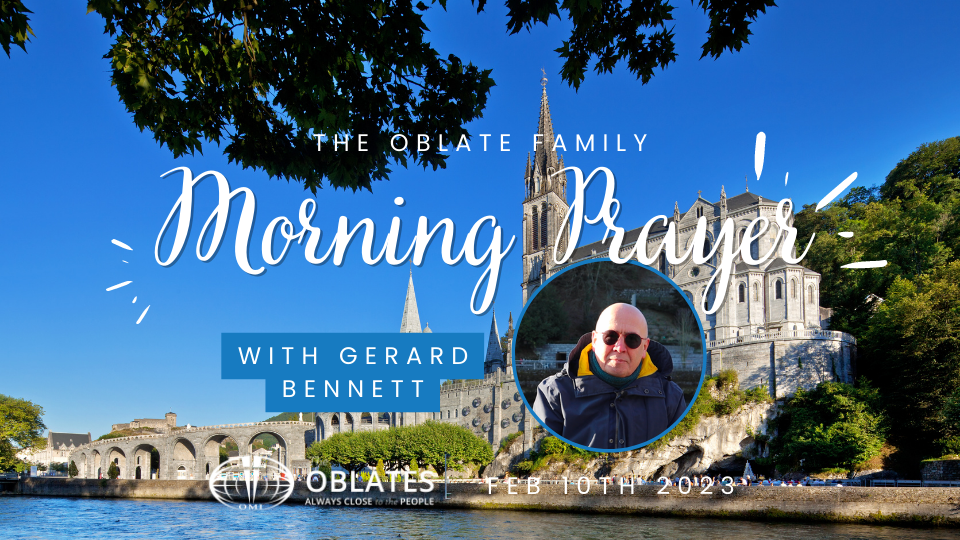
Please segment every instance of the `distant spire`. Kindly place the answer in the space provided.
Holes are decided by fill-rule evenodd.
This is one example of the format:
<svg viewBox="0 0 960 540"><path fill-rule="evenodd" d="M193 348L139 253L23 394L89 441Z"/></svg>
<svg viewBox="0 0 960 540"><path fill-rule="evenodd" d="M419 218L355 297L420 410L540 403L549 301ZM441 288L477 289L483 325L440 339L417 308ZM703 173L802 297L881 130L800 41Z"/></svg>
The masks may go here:
<svg viewBox="0 0 960 540"><path fill-rule="evenodd" d="M485 360L484 362L485 372L493 372L493 363L500 363L495 367L498 369L503 367L503 353L496 321L495 311L491 309L492 313L492 319Z"/></svg>
<svg viewBox="0 0 960 540"><path fill-rule="evenodd" d="M422 333L419 316L412 277L412 270L411 268L408 284L400 332L403 333Z"/></svg>
<svg viewBox="0 0 960 540"><path fill-rule="evenodd" d="M748 192L749 192L748 180L748 176L746 174L745 177L745 191Z"/></svg>
<svg viewBox="0 0 960 540"><path fill-rule="evenodd" d="M679 222L680 218L679 208L678 206L678 202L675 201L674 218L674 222Z"/></svg>

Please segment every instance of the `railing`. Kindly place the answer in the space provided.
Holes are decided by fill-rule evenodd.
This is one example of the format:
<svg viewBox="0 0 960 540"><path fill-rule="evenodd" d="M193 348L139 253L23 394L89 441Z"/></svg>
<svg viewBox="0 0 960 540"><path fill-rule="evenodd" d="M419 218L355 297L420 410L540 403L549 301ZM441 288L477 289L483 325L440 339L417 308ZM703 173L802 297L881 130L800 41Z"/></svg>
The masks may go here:
<svg viewBox="0 0 960 540"><path fill-rule="evenodd" d="M813 339L842 341L847 343L856 344L856 340L852 335L842 332L826 330L805 329L803 330L786 330L778 332L764 333L759 333L743 336L739 336L709 341L707 344L708 349L732 345L736 345L745 343L789 339Z"/></svg>
<svg viewBox="0 0 960 540"><path fill-rule="evenodd" d="M161 438L179 435L185 433L192 433L200 431L262 426L293 425L301 425L314 426L312 422L302 421L276 421L272 422L258 422L244 423L224 424L204 426L193 426L172 430L168 433L159 433L136 435L105 439L96 440L76 447L73 451L77 451L95 446L117 442L133 440L141 440Z"/></svg>
<svg viewBox="0 0 960 540"><path fill-rule="evenodd" d="M868 481L872 487L960 487L960 481L925 480L902 480L892 479L888 480L882 479Z"/></svg>
<svg viewBox="0 0 960 540"><path fill-rule="evenodd" d="M520 371L531 369L554 369L561 370L566 363L566 360L561 361L555 360L525 360L517 363L517 369Z"/></svg>

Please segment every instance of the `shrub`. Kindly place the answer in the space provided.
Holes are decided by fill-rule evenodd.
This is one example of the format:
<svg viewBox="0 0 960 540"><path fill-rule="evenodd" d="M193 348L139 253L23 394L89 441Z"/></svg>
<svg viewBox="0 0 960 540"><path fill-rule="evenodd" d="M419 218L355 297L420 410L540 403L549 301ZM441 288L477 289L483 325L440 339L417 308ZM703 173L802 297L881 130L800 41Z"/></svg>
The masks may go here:
<svg viewBox="0 0 960 540"><path fill-rule="evenodd" d="M111 463L108 469L108 477L111 479L117 479L120 474L119 468L116 463Z"/></svg>

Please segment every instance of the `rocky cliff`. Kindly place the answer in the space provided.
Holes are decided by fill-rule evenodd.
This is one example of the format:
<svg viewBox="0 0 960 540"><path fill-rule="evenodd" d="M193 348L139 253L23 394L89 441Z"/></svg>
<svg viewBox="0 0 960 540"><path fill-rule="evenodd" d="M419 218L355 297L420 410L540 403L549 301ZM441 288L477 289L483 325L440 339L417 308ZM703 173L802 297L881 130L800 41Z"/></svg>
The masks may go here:
<svg viewBox="0 0 960 540"><path fill-rule="evenodd" d="M767 418L774 414L776 405L772 403L752 403L727 416L710 416L702 418L698 425L690 432L654 449L643 449L566 462L556 459L548 467L533 474L546 479L563 477L567 478L634 475L642 478L654 480L660 476L678 476L709 473L742 474L746 458L757 452L753 435L765 432ZM522 447L518 438L506 451L498 453L494 460L483 472L483 476L501 476L512 469L518 462L528 457L522 453ZM537 445L546 433L539 433Z"/></svg>

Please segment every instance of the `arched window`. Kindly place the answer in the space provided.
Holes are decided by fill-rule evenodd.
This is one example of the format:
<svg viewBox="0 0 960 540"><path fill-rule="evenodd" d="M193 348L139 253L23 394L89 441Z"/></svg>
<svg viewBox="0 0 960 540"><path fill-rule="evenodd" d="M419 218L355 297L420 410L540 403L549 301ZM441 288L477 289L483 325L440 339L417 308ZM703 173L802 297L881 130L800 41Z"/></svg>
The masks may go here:
<svg viewBox="0 0 960 540"><path fill-rule="evenodd" d="M665 252L661 252L659 256L659 271L665 275L666 275L668 269L667 264L667 260Z"/></svg>
<svg viewBox="0 0 960 540"><path fill-rule="evenodd" d="M754 282L752 286L752 292L753 292L752 296L754 301L759 301L759 286L757 282Z"/></svg>
<svg viewBox="0 0 960 540"><path fill-rule="evenodd" d="M703 257L707 257L709 254L711 250L712 246L711 242L709 238L705 238L703 246L702 255Z"/></svg>
<svg viewBox="0 0 960 540"><path fill-rule="evenodd" d="M775 299L782 299L783 297L783 284L781 280L777 279L775 283Z"/></svg>
<svg viewBox="0 0 960 540"><path fill-rule="evenodd" d="M738 238L737 247L739 249L743 242L746 230L747 229L741 229L738 234Z"/></svg>
<svg viewBox="0 0 960 540"><path fill-rule="evenodd" d="M534 207L532 211L532 227L533 247L535 250L540 248L539 238L540 232L539 234L540 226L539 215L538 208Z"/></svg>
<svg viewBox="0 0 960 540"><path fill-rule="evenodd" d="M698 206L696 210L696 215L698 219L701 217L703 217L703 208L702 206Z"/></svg>
<svg viewBox="0 0 960 540"><path fill-rule="evenodd" d="M541 237L540 241L540 245L544 247L547 246L548 242L547 210L545 203L541 210L541 216L540 233Z"/></svg>
<svg viewBox="0 0 960 540"><path fill-rule="evenodd" d="M745 302L746 291L746 287L745 284L741 283L738 288L738 301L741 303Z"/></svg>
<svg viewBox="0 0 960 540"><path fill-rule="evenodd" d="M796 298L797 296L797 282L795 279L791 279L791 291L790 297L792 298Z"/></svg>
<svg viewBox="0 0 960 540"><path fill-rule="evenodd" d="M814 304L814 294L812 285L808 286L808 302L812 304L813 302Z"/></svg>

